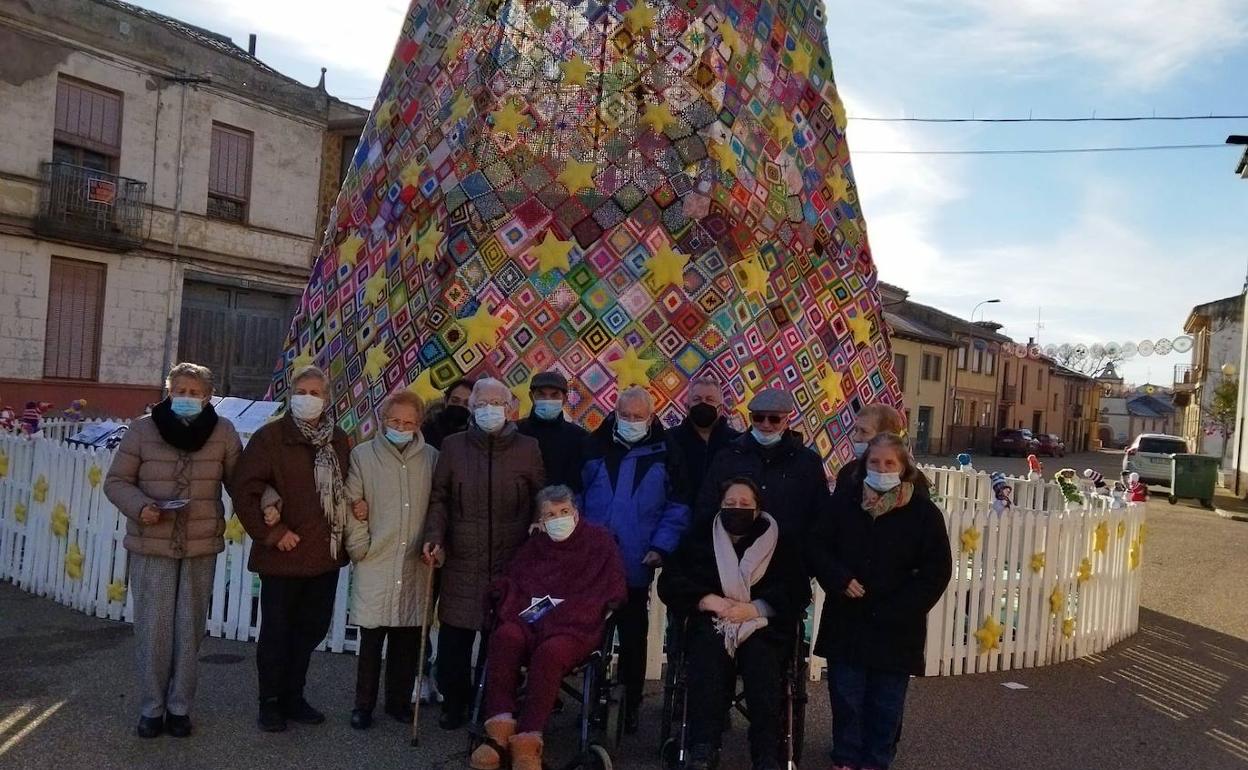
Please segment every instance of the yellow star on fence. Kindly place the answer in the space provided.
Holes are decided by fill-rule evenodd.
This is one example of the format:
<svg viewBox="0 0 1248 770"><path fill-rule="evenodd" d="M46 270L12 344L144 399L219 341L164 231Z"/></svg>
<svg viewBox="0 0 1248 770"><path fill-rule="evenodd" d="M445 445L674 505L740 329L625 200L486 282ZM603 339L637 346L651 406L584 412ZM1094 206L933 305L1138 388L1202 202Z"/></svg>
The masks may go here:
<svg viewBox="0 0 1248 770"><path fill-rule="evenodd" d="M559 64L560 68L564 76L565 84L585 86L590 68L588 64L578 51L569 59Z"/></svg>
<svg viewBox="0 0 1248 770"><path fill-rule="evenodd" d="M974 634L978 642L979 652L982 654L999 648L1002 634L1004 627L997 621L995 617L989 616Z"/></svg>
<svg viewBox="0 0 1248 770"><path fill-rule="evenodd" d="M735 176L739 171L739 161L729 142L713 141L711 148L711 154L718 162L721 169L731 171Z"/></svg>
<svg viewBox="0 0 1248 770"><path fill-rule="evenodd" d="M124 603L126 599L127 589L127 584L118 580L108 584L107 589L107 597L110 602Z"/></svg>
<svg viewBox="0 0 1248 770"><path fill-rule="evenodd" d="M353 268L357 264L359 253L365 245L365 241L353 232L338 246L338 262L339 266L348 265Z"/></svg>
<svg viewBox="0 0 1248 770"><path fill-rule="evenodd" d="M657 133L662 134L668 127L677 123L677 119L666 102L657 104L648 104L641 120L643 124L651 128Z"/></svg>
<svg viewBox="0 0 1248 770"><path fill-rule="evenodd" d="M554 15L548 7L544 6L531 14L530 17L535 27L542 31L546 31L551 25L554 19Z"/></svg>
<svg viewBox="0 0 1248 770"><path fill-rule="evenodd" d="M745 43L736 29L726 18L720 24L718 30L720 34L722 41L728 44L732 53L737 54L742 53L745 47Z"/></svg>
<svg viewBox="0 0 1248 770"><path fill-rule="evenodd" d="M32 497L35 502L41 503L45 502L49 486L45 476L41 474L37 479L32 489Z"/></svg>
<svg viewBox="0 0 1248 770"><path fill-rule="evenodd" d="M527 116L509 99L502 107L492 113L494 130L516 137L519 128L527 122Z"/></svg>
<svg viewBox="0 0 1248 770"><path fill-rule="evenodd" d="M788 146L792 141L795 124L781 111L777 108L772 115L772 135L781 146L783 148Z"/></svg>
<svg viewBox="0 0 1248 770"><path fill-rule="evenodd" d="M961 532L960 539L961 549L963 553L972 553L978 550L981 537L981 533L979 529L975 527L968 527Z"/></svg>
<svg viewBox="0 0 1248 770"><path fill-rule="evenodd" d="M1137 539L1141 544L1145 542L1147 533L1147 525L1141 523L1139 527L1138 532Z"/></svg>
<svg viewBox="0 0 1248 770"><path fill-rule="evenodd" d="M92 488L98 487L102 479L103 473L100 466L93 464L89 470L87 475L89 483Z"/></svg>
<svg viewBox="0 0 1248 770"><path fill-rule="evenodd" d="M1060 586L1055 584L1052 592L1049 597L1049 605L1051 614L1056 616L1061 614L1065 608L1066 602L1065 594L1061 591Z"/></svg>
<svg viewBox="0 0 1248 770"><path fill-rule="evenodd" d="M617 392L634 385L645 387L649 385L650 381L648 370L656 361L652 359L641 358L636 349L630 346L619 359L609 362L608 365L617 376Z"/></svg>
<svg viewBox="0 0 1248 770"><path fill-rule="evenodd" d="M1107 522L1101 521L1094 530L1093 537L1093 551L1099 553L1104 553L1109 539L1109 528Z"/></svg>
<svg viewBox="0 0 1248 770"><path fill-rule="evenodd" d="M457 121L467 117L471 111L474 105L472 97L465 91L461 91L452 104L451 117L452 121Z"/></svg>
<svg viewBox="0 0 1248 770"><path fill-rule="evenodd" d="M556 179L566 187L570 195L575 195L583 189L597 189L593 178L597 166L592 162L581 162L574 159L569 159Z"/></svg>
<svg viewBox="0 0 1248 770"><path fill-rule="evenodd" d="M810 54L800 43L796 43L794 51L790 52L791 70L795 73L799 73L804 76L809 76L812 59Z"/></svg>
<svg viewBox="0 0 1248 770"><path fill-rule="evenodd" d="M516 398L518 403L517 409L520 416L523 417L529 415L533 407L531 392L531 377L530 379L520 383L512 387L511 391Z"/></svg>
<svg viewBox="0 0 1248 770"><path fill-rule="evenodd" d="M386 365L391 359L390 355L386 352L384 342L371 346L366 353L366 360L363 368L363 372L366 378L370 380L374 380L379 379Z"/></svg>
<svg viewBox="0 0 1248 770"><path fill-rule="evenodd" d="M25 523L27 516L27 507L24 503L18 502L14 507L14 520L20 524Z"/></svg>
<svg viewBox="0 0 1248 770"><path fill-rule="evenodd" d="M563 240L557 237L553 231L547 231L543 241L530 249L530 254L538 258L539 264L539 273L543 274L558 269L566 272L570 270L569 256L574 245L573 240Z"/></svg>
<svg viewBox="0 0 1248 770"><path fill-rule="evenodd" d="M7 453L0 452L0 480L8 475L9 459Z"/></svg>
<svg viewBox="0 0 1248 770"><path fill-rule="evenodd" d="M383 267L366 280L364 286L365 290L364 297L364 303L371 305L381 298L385 290L387 283L387 276Z"/></svg>
<svg viewBox="0 0 1248 770"><path fill-rule="evenodd" d="M428 229L421 235L417 243L417 263L432 262L436 262L438 249L445 234L434 224L430 224Z"/></svg>
<svg viewBox="0 0 1248 770"><path fill-rule="evenodd" d="M83 573L82 571L84 558L84 554L76 543L70 545L66 553L65 560L65 570L66 574L70 579L77 580L81 580Z"/></svg>
<svg viewBox="0 0 1248 770"><path fill-rule="evenodd" d="M1133 540L1130 544L1128 555L1128 565L1131 570L1135 569L1139 566L1141 553L1141 543L1137 540Z"/></svg>
<svg viewBox="0 0 1248 770"><path fill-rule="evenodd" d="M768 271L759 263L759 259L757 257L737 262L734 266L734 273L743 290L747 293L756 293L761 294L765 292L769 275Z"/></svg>
<svg viewBox="0 0 1248 770"><path fill-rule="evenodd" d="M1093 574L1093 570L1091 560L1085 557L1081 562L1076 575L1079 584L1089 581Z"/></svg>
<svg viewBox="0 0 1248 770"><path fill-rule="evenodd" d="M1063 620L1062 625L1062 633L1065 638L1071 638L1074 634L1076 627L1076 619L1072 617Z"/></svg>
<svg viewBox="0 0 1248 770"><path fill-rule="evenodd" d="M630 32L636 35L654 26L655 12L644 0L640 0L634 4L630 10L624 13L625 24Z"/></svg>
<svg viewBox="0 0 1248 770"><path fill-rule="evenodd" d="M63 502L58 501L54 507L50 519L50 530L56 537L66 537L69 526L69 517L67 509Z"/></svg>
<svg viewBox="0 0 1248 770"><path fill-rule="evenodd" d="M497 344L497 335L499 330L507 324L505 320L492 314L485 303L481 303L473 316L459 319L459 324L465 329L468 346L474 346L480 344L486 345L487 349L493 349Z"/></svg>
<svg viewBox="0 0 1248 770"><path fill-rule="evenodd" d="M678 286L684 286L684 271L689 261L689 257L673 249L670 244L666 244L644 263L653 276L657 285L661 289L672 283Z"/></svg>
<svg viewBox="0 0 1248 770"><path fill-rule="evenodd" d="M224 533L224 538L229 541L237 544L243 541L245 534L245 529L237 515L233 515L227 523Z"/></svg>
<svg viewBox="0 0 1248 770"><path fill-rule="evenodd" d="M848 325L852 333L855 344L870 344L871 329L872 327L871 321L859 311L860 314L848 320Z"/></svg>
<svg viewBox="0 0 1248 770"><path fill-rule="evenodd" d="M1042 572L1046 565L1046 556L1044 552L1037 552L1032 555L1030 565L1033 572L1038 573Z"/></svg>
<svg viewBox="0 0 1248 770"><path fill-rule="evenodd" d="M825 375L820 378L817 383L831 406L834 406L842 400L843 396L842 383L843 375L829 366Z"/></svg>
<svg viewBox="0 0 1248 770"><path fill-rule="evenodd" d="M431 402L442 398L443 394L432 384L432 369L426 367L406 389L422 399L427 404Z"/></svg>

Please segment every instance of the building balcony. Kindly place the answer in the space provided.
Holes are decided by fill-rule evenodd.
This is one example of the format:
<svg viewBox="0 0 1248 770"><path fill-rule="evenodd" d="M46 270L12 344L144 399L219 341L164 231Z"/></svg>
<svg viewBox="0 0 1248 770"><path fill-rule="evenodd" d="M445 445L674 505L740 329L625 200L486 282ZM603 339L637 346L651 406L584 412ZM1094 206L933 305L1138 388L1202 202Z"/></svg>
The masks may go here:
<svg viewBox="0 0 1248 770"><path fill-rule="evenodd" d="M1001 399L1003 403L1011 404L1017 402L1017 386L1015 385L1005 384L1002 386Z"/></svg>
<svg viewBox="0 0 1248 770"><path fill-rule="evenodd" d="M44 162L41 167L40 206L34 222L34 231L41 235L80 243L115 251L126 251L139 247L143 241L144 200L146 195L146 183L96 170L64 163Z"/></svg>
<svg viewBox="0 0 1248 770"><path fill-rule="evenodd" d="M1176 391L1187 390L1193 390L1199 385L1203 375L1200 367L1188 364L1174 366L1174 374L1173 383Z"/></svg>

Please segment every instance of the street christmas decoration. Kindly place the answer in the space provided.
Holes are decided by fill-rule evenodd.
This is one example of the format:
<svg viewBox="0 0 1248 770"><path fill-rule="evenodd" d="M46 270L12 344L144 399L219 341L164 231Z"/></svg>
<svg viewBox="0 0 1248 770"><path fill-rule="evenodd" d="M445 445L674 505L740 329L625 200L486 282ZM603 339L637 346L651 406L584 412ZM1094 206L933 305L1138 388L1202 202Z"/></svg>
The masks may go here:
<svg viewBox="0 0 1248 770"><path fill-rule="evenodd" d="M805 436L833 467L854 457L848 435L854 411L865 402L900 403L845 133L846 116L833 79L821 0L688 2L662 0L501 3L415 0L407 13L388 72L343 184L273 383L273 398L283 397L293 368L315 362L331 374L339 425L361 437L377 430L374 409L388 392L407 387L428 398L461 376L494 375L522 394L534 373L556 367L570 379L569 416L592 429L610 412L619 389L633 383L649 387L667 424L676 420L689 378L708 374L724 382L729 404L739 408L764 387L792 390Z"/></svg>
<svg viewBox="0 0 1248 770"><path fill-rule="evenodd" d="M1183 335L1173 338L1161 338L1154 340L1096 343L1069 343L1040 345L1035 343L1026 344L1009 342L1001 343L998 349L1001 353L1022 358L1055 358L1065 361L1079 362L1084 360L1119 359L1129 360L1137 356L1148 357L1152 355L1165 356L1173 352L1182 354L1191 351L1195 341L1189 336ZM978 345L996 345L977 340Z"/></svg>

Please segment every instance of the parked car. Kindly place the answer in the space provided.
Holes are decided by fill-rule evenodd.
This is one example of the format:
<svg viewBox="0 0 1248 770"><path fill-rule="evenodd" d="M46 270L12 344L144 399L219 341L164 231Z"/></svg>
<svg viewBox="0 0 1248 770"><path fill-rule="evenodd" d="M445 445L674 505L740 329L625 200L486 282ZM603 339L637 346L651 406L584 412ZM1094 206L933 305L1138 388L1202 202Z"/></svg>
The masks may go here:
<svg viewBox="0 0 1248 770"><path fill-rule="evenodd" d="M1063 440L1057 434L1051 434L1043 433L1038 435L1039 448L1036 454L1042 454L1051 457L1060 457L1064 456L1066 450L1066 446Z"/></svg>
<svg viewBox="0 0 1248 770"><path fill-rule="evenodd" d="M1024 456L1038 453L1040 449L1040 443L1029 429L1006 429L1000 431L994 436L991 447L991 455L996 456L1002 455L1009 456L1013 455Z"/></svg>
<svg viewBox="0 0 1248 770"><path fill-rule="evenodd" d="M1138 473L1143 483L1166 486L1171 485L1171 470L1172 456L1176 454L1189 453L1189 448L1185 439L1181 437L1161 434L1139 434L1126 450L1123 459L1122 469L1124 474Z"/></svg>

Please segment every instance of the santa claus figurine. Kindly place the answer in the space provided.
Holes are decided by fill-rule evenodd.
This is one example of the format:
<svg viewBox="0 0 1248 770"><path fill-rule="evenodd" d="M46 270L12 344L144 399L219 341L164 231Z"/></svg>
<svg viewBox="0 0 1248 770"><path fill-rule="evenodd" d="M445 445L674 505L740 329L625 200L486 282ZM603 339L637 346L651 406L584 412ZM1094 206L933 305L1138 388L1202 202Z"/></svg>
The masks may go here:
<svg viewBox="0 0 1248 770"><path fill-rule="evenodd" d="M1128 485L1127 500L1131 503L1146 503L1148 499L1148 490L1146 485L1140 481L1139 473L1133 472L1128 475Z"/></svg>
<svg viewBox="0 0 1248 770"><path fill-rule="evenodd" d="M1028 480L1033 481L1040 480L1043 476L1043 464L1036 455L1032 454L1027 456L1027 460L1029 469Z"/></svg>

